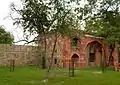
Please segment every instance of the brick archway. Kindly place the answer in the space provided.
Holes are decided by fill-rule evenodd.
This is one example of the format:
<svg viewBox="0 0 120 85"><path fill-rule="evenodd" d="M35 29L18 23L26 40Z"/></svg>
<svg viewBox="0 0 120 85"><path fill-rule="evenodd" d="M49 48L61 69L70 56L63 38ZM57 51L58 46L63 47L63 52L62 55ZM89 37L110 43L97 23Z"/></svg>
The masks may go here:
<svg viewBox="0 0 120 85"><path fill-rule="evenodd" d="M91 40L86 43L85 46L84 50L86 50L88 45L91 43L96 42L100 44L102 47L102 43L98 40L91 39Z"/></svg>
<svg viewBox="0 0 120 85"><path fill-rule="evenodd" d="M71 60L77 61L78 59L79 61L79 56L77 54L73 54L71 58Z"/></svg>
<svg viewBox="0 0 120 85"><path fill-rule="evenodd" d="M96 41L92 41L92 42L87 43L85 50L85 56L86 60L85 58L86 62L86 66L89 67L97 67L101 66L102 52L102 44L100 42Z"/></svg>
<svg viewBox="0 0 120 85"><path fill-rule="evenodd" d="M71 61L74 62L74 67L78 68L79 66L79 61L80 63L79 58L80 57L76 54L73 54L71 57Z"/></svg>

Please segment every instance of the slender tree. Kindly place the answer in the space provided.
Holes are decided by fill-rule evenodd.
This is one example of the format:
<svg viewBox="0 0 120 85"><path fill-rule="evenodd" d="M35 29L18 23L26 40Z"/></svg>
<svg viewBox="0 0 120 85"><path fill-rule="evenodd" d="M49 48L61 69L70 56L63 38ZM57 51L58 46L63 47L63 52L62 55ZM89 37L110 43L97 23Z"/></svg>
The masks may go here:
<svg viewBox="0 0 120 85"><path fill-rule="evenodd" d="M17 9L15 5L13 4L11 4L11 10L17 12L20 16L16 18L14 18L15 22L14 24L21 25L23 27L24 33L25 33L29 32L31 37L31 35L36 35L37 33L37 37L36 37L31 41L29 42L34 42L38 41L39 44L42 41L44 41L44 53L42 58L43 60L42 67L45 68L46 68L45 64L47 48L46 35L53 31L54 38L54 45L52 49L52 52L50 58L51 58L50 62L51 61L48 67L48 72L47 70L48 74L52 66L53 60L54 55L56 47L57 39L59 37L58 32L62 35L70 36L72 34L72 30L75 29L79 29L80 25L80 21L77 19L77 15L74 10L74 8L69 6L72 2L73 1L57 0L24 0L23 3L23 7L21 9ZM43 37L45 38L38 38L40 37L44 36ZM40 40L41 39L43 40Z"/></svg>

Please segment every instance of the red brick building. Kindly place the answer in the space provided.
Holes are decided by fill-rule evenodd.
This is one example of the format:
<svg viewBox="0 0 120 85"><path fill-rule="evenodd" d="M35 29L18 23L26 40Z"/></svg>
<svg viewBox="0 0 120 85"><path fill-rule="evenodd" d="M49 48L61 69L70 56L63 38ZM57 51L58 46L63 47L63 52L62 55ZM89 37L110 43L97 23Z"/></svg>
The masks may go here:
<svg viewBox="0 0 120 85"><path fill-rule="evenodd" d="M63 41L64 41L62 61L63 65L63 67L69 67L71 65L70 61L73 60L74 62L74 66L77 68L93 67L99 67L101 65L102 59L103 57L105 60L105 64L108 66L115 66L115 68L118 62L118 53L117 46L115 46L114 51L112 54L112 56L113 56L111 60L110 59L110 52L109 45L107 44L103 44L103 39L99 37L97 37L99 38L88 35L86 35L86 36L79 38L75 39L77 40L76 45L77 45L76 47L72 46L71 45L71 41L66 37L64 37Z"/></svg>

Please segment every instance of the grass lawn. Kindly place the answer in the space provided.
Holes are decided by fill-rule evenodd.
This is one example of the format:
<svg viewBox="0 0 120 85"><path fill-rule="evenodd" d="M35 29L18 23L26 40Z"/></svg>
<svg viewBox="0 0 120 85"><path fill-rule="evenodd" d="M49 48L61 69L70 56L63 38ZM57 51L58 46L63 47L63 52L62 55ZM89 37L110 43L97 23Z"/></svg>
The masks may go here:
<svg viewBox="0 0 120 85"><path fill-rule="evenodd" d="M22 67L20 68L16 68L14 72L10 72L8 68L0 68L0 85L120 85L120 72L110 71L111 70L104 72L106 73L102 73L104 74L98 72L98 70L77 70L76 73L75 77L71 77L60 75L62 76L53 76L49 78L50 79L44 81L44 78L45 70L40 70L33 67Z"/></svg>

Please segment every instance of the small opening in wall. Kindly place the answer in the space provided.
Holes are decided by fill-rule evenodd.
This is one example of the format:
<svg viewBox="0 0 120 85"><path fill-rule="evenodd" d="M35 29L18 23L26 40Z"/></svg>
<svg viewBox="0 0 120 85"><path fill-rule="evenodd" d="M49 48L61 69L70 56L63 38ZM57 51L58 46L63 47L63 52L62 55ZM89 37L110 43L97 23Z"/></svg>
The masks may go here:
<svg viewBox="0 0 120 85"><path fill-rule="evenodd" d="M72 40L72 44L71 42L72 46L73 46L77 47L78 43L78 40L80 40L76 37L75 36Z"/></svg>
<svg viewBox="0 0 120 85"><path fill-rule="evenodd" d="M74 37L76 38L73 38L73 43L76 47L78 40L78 38Z"/></svg>
<svg viewBox="0 0 120 85"><path fill-rule="evenodd" d="M54 64L57 64L57 59L54 59Z"/></svg>

